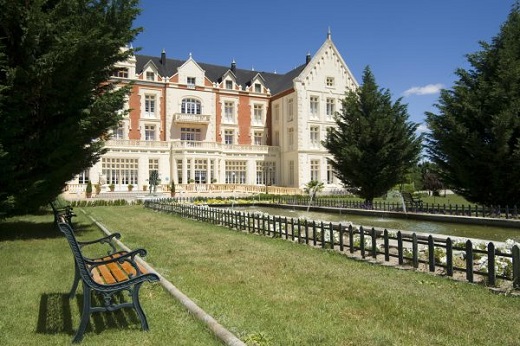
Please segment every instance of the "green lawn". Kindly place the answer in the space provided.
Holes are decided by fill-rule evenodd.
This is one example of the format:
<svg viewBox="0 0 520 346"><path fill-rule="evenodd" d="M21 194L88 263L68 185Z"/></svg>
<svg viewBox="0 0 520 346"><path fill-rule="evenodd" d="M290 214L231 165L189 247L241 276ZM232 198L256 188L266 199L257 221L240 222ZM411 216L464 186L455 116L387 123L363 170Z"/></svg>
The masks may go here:
<svg viewBox="0 0 520 346"><path fill-rule="evenodd" d="M140 206L122 207L94 207L83 209L113 231L121 231L122 241L131 248L144 247L149 251L147 261L202 308L248 344L269 345L518 345L517 327L520 323L520 299L513 297L494 294L483 287L417 272L396 269L350 259L341 254L265 237L242 233L170 215L149 211ZM0 297L0 345L64 344L70 342L72 330L79 324L77 301L70 303L64 298L72 279L73 267L65 240L60 237L51 224L53 217L49 214L28 218L10 219L0 225L0 246L3 256L3 293ZM93 331L85 334L84 344L122 343L127 344L209 345L216 342L210 333L157 285L145 284L142 291L142 302L152 330L147 333L138 331L138 323L129 318L130 323L105 323L93 321ZM100 235L76 207L82 238L93 238Z"/></svg>

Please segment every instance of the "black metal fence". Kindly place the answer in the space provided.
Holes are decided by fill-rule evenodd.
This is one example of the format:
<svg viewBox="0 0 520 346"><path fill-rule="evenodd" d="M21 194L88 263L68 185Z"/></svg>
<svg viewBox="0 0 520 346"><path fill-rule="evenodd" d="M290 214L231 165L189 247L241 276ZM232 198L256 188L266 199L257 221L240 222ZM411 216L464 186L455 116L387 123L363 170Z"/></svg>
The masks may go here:
<svg viewBox="0 0 520 346"><path fill-rule="evenodd" d="M468 282L475 282L475 274L488 285L495 286L498 279L512 281L513 288L520 288L520 248L516 243L497 248L494 243L480 243L469 240L460 241L456 239L420 235L398 231L379 230L332 223L318 222L305 219L297 219L271 215L264 213L248 213L234 210L208 207L162 200L145 201L145 207L158 211L177 214L183 217L223 226L236 230L289 240L295 242L357 255L365 259L370 258L377 261L382 259L386 262L393 261L400 265L409 265L416 269L421 265L431 272L441 272L450 277L460 273Z"/></svg>
<svg viewBox="0 0 520 346"><path fill-rule="evenodd" d="M241 200L248 200L252 202L267 202L275 204L298 205L303 206L369 210L373 210L389 212L401 212L405 211L402 202L396 202L376 201L372 204L368 205L361 201L351 200L341 197L318 197L311 200L309 196L299 195L254 195L256 196L240 197ZM519 211L517 206L491 206L473 205L469 204L465 205L451 204L425 203L418 205L414 205L405 203L406 212L415 213L422 213L476 217L483 217L513 219L520 219ZM180 202L192 202L196 201L203 202L210 200L221 200L227 203L232 204L235 199L234 197L216 197L185 197L175 198Z"/></svg>

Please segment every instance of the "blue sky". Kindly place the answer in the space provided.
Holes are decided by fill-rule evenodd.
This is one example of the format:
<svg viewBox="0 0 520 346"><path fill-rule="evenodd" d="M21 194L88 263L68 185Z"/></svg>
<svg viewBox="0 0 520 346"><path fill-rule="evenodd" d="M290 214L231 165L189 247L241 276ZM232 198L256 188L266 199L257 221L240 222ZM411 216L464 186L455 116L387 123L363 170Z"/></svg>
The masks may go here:
<svg viewBox="0 0 520 346"><path fill-rule="evenodd" d="M314 54L323 43L330 27L332 39L359 83L365 66L370 66L380 87L389 89L394 98L403 97L403 102L407 104L411 121L424 124L424 111L435 111L433 104L437 102L440 88L451 88L456 78L454 72L458 67L469 68L465 55L481 50L479 40L488 42L499 33L500 27L506 20L515 0L315 0L273 1L221 0L141 0L142 13L134 24L145 29L133 43L134 47L141 47L140 54L159 56L164 48L169 58L188 59L190 52L196 61L227 66L234 58L239 68L270 72L284 73L305 62L306 53Z"/></svg>

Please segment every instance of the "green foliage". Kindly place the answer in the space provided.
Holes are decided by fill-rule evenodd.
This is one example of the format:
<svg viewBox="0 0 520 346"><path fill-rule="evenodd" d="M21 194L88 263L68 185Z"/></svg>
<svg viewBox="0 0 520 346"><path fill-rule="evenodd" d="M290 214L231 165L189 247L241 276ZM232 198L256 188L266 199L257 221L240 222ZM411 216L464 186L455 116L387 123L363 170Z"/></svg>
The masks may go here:
<svg viewBox="0 0 520 346"><path fill-rule="evenodd" d="M325 183L314 180L311 180L306 184L304 188L304 192L308 194L312 197L315 197L317 193L324 189L324 184Z"/></svg>
<svg viewBox="0 0 520 346"><path fill-rule="evenodd" d="M89 194L91 194L93 190L92 184L90 180L87 183L86 189L86 193Z"/></svg>
<svg viewBox="0 0 520 346"><path fill-rule="evenodd" d="M442 179L455 192L465 197L468 201L488 205L514 205L520 203L520 3L517 1L499 33L490 43L481 43L482 51L467 55L467 59L471 66L469 70L459 69L455 72L458 78L452 90L442 90L437 106L438 114L427 112L427 121L431 132L427 139L428 151L433 161L439 166Z"/></svg>
<svg viewBox="0 0 520 346"><path fill-rule="evenodd" d="M417 137L415 133L418 125L408 121L407 105L401 103L400 99L392 104L390 92L386 90L379 90L371 70L367 67L364 72L363 79L363 85L355 91L350 91L343 101L342 110L336 117L337 128L333 128L329 131L323 144L333 156L330 162L337 176L351 191L371 203L374 198L382 195L395 185L403 180L407 171L417 163L421 147L421 136Z"/></svg>
<svg viewBox="0 0 520 346"><path fill-rule="evenodd" d="M103 140L107 138L107 130L117 125L122 115L116 111L122 108L128 88L115 89L113 83L107 83L115 63L126 59L133 52L120 50L135 38L140 29L132 28L133 22L139 12L137 0L104 1L38 0L27 2L0 0L0 122L0 214L10 215L36 209L58 195L70 178L96 163L103 153Z"/></svg>

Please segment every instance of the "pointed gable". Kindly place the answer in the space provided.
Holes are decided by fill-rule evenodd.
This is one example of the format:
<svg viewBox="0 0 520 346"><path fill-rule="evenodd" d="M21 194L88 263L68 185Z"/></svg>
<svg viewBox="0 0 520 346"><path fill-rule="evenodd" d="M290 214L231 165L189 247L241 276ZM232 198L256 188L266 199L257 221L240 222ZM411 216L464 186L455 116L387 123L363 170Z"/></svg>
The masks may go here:
<svg viewBox="0 0 520 346"><path fill-rule="evenodd" d="M358 87L358 83L331 39L329 33L326 40L314 56L310 59L297 78L299 81L304 82L308 88L319 87L324 84L329 88L345 88L352 89Z"/></svg>

